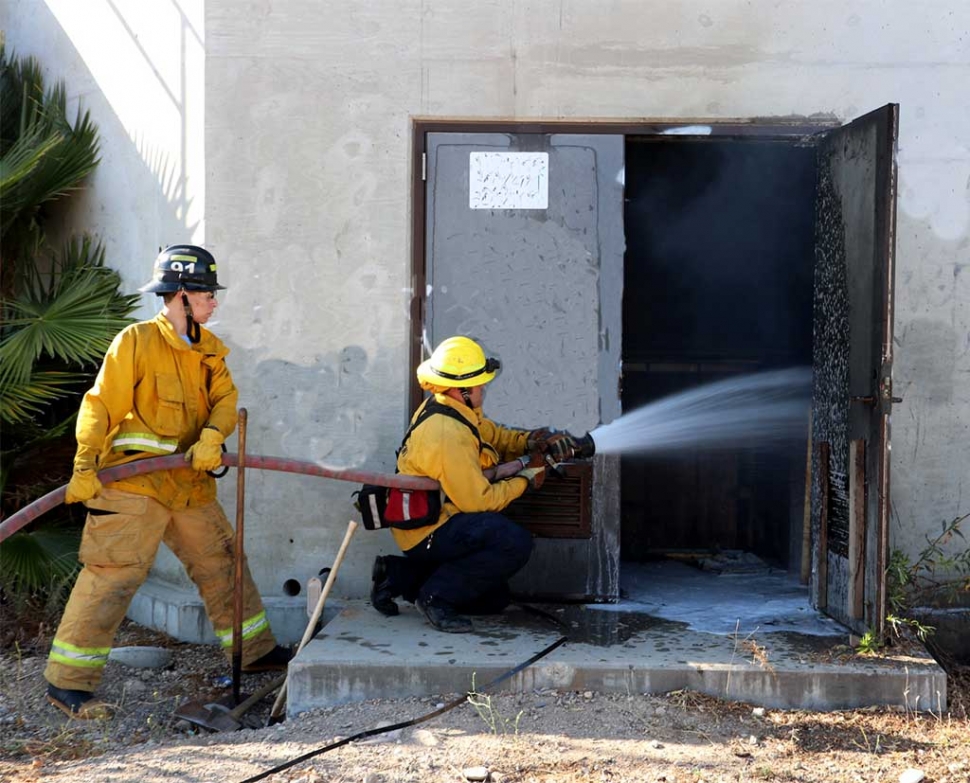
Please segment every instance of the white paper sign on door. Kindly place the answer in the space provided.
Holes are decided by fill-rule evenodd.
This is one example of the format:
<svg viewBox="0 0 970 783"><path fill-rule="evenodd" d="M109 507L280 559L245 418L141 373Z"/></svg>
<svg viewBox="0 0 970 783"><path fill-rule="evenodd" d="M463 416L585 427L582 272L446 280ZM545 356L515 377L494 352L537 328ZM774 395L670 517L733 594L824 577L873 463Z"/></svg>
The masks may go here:
<svg viewBox="0 0 970 783"><path fill-rule="evenodd" d="M469 208L474 209L548 209L549 153L515 152L471 152L469 164Z"/></svg>

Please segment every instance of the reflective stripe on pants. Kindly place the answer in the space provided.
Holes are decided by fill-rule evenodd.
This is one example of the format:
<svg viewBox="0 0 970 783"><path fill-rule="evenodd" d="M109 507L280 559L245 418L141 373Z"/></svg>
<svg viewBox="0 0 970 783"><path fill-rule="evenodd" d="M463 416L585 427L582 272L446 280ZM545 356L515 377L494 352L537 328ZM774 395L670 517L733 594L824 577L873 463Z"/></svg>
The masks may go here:
<svg viewBox="0 0 970 783"><path fill-rule="evenodd" d="M105 487L99 496L88 503L89 513L83 533L79 558L84 566L77 579L55 637L44 676L55 687L91 691L97 687L115 635L134 594L147 577L161 541L174 552L198 588L213 628L229 628L230 644L225 653L230 654L233 610L234 560L233 531L218 502L174 512L152 498ZM259 594L245 563L243 570L243 616L254 621L243 637L243 666L270 651L275 644Z"/></svg>
<svg viewBox="0 0 970 783"><path fill-rule="evenodd" d="M82 648L59 639L54 638L50 654L50 659L71 666L91 668L102 668L106 665L111 647Z"/></svg>
<svg viewBox="0 0 970 783"><path fill-rule="evenodd" d="M241 626L241 634L244 642L257 636L269 627L268 620L264 610L257 615L249 618L243 619ZM215 634L219 640L221 646L225 648L232 647L233 641L233 627L221 629L215 629Z"/></svg>

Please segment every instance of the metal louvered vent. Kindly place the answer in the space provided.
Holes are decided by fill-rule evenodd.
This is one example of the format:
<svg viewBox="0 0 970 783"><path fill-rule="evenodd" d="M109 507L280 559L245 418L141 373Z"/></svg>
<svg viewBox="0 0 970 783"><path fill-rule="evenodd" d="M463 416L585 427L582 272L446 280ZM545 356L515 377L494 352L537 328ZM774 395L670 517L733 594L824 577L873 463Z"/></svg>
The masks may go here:
<svg viewBox="0 0 970 783"><path fill-rule="evenodd" d="M529 491L507 507L503 513L511 519L525 527L538 537L555 538L591 538L592 463L573 463L560 466L564 476L549 471L541 488L536 492Z"/></svg>

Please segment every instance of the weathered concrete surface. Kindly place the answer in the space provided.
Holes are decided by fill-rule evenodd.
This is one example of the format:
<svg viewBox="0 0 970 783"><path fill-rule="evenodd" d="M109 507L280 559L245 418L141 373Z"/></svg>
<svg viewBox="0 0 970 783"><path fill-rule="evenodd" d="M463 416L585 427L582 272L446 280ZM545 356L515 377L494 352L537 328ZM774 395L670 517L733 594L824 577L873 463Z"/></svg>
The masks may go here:
<svg viewBox="0 0 970 783"><path fill-rule="evenodd" d="M785 632L747 639L688 630L685 625L651 619L640 614L644 627L611 644L569 642L499 686L502 690L523 691L545 688L633 693L666 692L685 688L728 699L777 708L825 710L892 704L910 709L946 709L946 675L929 655L840 660L838 649L848 638L811 636ZM292 716L309 709L367 699L459 693L480 688L555 642L563 634L520 610L510 610L500 617L476 620L474 634L443 634L431 628L411 605L395 618L384 618L362 601L347 606L290 665L287 713ZM602 619L620 616L588 606L585 611ZM624 615L624 622L637 623Z"/></svg>
<svg viewBox="0 0 970 783"><path fill-rule="evenodd" d="M151 646L128 646L112 648L109 654L109 660L119 662L131 668L145 668L160 669L165 667L171 662L171 650L163 647Z"/></svg>
<svg viewBox="0 0 970 783"><path fill-rule="evenodd" d="M150 578L135 595L126 616L141 625L159 630L178 640L194 643L217 643L198 592L193 588L184 588ZM268 596L263 599L268 618L275 637L281 644L290 645L299 642L303 637L308 621L307 602L305 598L291 598L276 596ZM324 608L322 619L326 624L339 613L338 607L332 603Z"/></svg>
<svg viewBox="0 0 970 783"><path fill-rule="evenodd" d="M520 691L541 688L633 693L664 692L685 688L717 696L771 707L825 710L888 704L922 711L946 709L946 674L924 650L869 658L849 655L847 630L807 607L807 588L778 573L723 575L704 573L680 563L666 562L627 567L622 587L625 600L615 605L543 606L561 624L514 607L499 616L474 618L474 634L443 634L430 627L413 606L404 604L400 616L387 619L364 602L350 602L289 665L288 712L292 716L308 709L364 699L462 693L483 685L528 660L565 634L571 640L499 686Z"/></svg>

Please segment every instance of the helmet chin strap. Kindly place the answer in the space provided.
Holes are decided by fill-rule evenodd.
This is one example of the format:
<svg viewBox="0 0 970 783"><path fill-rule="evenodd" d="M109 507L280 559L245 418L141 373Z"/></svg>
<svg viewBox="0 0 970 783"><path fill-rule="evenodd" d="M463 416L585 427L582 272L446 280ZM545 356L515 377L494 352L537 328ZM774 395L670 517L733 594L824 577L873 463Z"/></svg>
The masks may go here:
<svg viewBox="0 0 970 783"><path fill-rule="evenodd" d="M195 322L192 316L192 309L186 294L183 290L181 296L186 318L187 331L187 335L189 339L193 344L197 344L201 338L201 329L197 322Z"/></svg>
<svg viewBox="0 0 970 783"><path fill-rule="evenodd" d="M465 403L469 408L473 408L471 397L469 390L465 387L460 387L460 393Z"/></svg>

